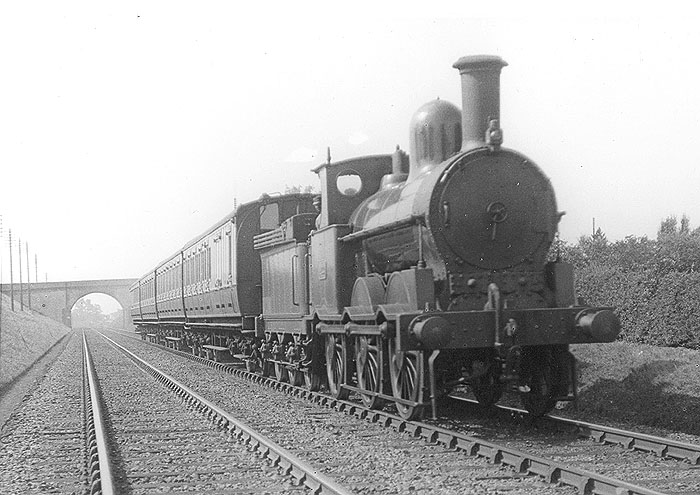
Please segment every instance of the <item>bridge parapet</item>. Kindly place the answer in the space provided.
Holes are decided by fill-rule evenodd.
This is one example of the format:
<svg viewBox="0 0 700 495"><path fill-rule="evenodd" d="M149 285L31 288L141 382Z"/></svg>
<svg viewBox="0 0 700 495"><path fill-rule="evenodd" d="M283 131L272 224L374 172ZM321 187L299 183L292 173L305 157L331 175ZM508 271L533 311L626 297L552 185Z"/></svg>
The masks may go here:
<svg viewBox="0 0 700 495"><path fill-rule="evenodd" d="M101 293L113 297L122 306L124 327L129 328L132 324L130 312L130 299L129 288L139 279L106 279L102 280L89 280L54 282L43 282L31 283L31 309L71 327L70 316L73 306L80 298L92 293ZM14 288L15 304L19 304L20 292L20 284L2 284L2 293L10 296ZM25 306L29 306L28 293L28 284L22 284L22 295Z"/></svg>

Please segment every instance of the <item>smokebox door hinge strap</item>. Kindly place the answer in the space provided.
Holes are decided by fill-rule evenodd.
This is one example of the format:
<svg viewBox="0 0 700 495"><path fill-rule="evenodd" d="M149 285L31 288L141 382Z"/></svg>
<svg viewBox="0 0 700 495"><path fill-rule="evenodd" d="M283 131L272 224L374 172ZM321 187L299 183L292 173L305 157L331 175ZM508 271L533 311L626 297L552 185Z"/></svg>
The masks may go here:
<svg viewBox="0 0 700 495"><path fill-rule="evenodd" d="M501 302L500 291L498 287L495 283L488 284L487 301L484 310L491 310L495 311L494 340L494 346L498 347L498 346L502 345L500 337L500 331L501 309L502 311Z"/></svg>

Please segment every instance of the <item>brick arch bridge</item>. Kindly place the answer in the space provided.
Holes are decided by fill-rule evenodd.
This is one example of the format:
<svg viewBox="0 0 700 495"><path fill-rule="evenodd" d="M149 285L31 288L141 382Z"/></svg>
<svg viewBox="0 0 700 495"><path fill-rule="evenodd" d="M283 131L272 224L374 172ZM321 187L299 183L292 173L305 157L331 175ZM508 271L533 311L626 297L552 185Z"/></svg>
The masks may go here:
<svg viewBox="0 0 700 495"><path fill-rule="evenodd" d="M124 328L132 328L132 322L130 314L130 302L129 287L137 281L137 279L111 279L107 280L93 280L37 283L31 283L31 309L66 325L71 327L71 311L74 305L80 298L93 293L101 293L113 297L122 306ZM22 284L22 300L25 308L29 307L29 295L28 284ZM20 284L14 284L15 311L20 309ZM2 289L3 294L10 296L12 287L8 284L3 284Z"/></svg>

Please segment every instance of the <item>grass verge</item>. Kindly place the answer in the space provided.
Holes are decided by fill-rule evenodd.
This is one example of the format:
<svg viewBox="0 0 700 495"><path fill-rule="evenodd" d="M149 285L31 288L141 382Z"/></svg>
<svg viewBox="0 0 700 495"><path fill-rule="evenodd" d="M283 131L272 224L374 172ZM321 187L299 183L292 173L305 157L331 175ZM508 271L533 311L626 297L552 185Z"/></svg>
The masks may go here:
<svg viewBox="0 0 700 495"><path fill-rule="evenodd" d="M659 428L700 436L700 351L681 348L657 347L648 345L616 342L608 344L576 345L570 348L579 361L579 411L574 413L569 406L565 410L580 418L589 420L610 419L629 424Z"/></svg>
<svg viewBox="0 0 700 495"><path fill-rule="evenodd" d="M8 384L28 368L53 345L71 329L49 318L32 311L19 311L16 304L15 312L10 311L10 301L8 297L0 294L2 298L0 320L0 389Z"/></svg>

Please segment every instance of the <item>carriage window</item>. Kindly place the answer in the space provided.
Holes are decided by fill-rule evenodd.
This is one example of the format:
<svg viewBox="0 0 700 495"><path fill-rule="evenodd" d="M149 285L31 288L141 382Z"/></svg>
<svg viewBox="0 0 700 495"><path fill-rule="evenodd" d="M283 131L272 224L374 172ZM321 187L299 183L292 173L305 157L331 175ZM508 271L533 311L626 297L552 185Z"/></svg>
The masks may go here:
<svg viewBox="0 0 700 495"><path fill-rule="evenodd" d="M353 171L348 171L336 177L336 187L341 194L351 197L356 196L362 189L362 181L360 175Z"/></svg>
<svg viewBox="0 0 700 495"><path fill-rule="evenodd" d="M277 203L272 203L260 206L260 230L269 230L276 229L279 225L279 208Z"/></svg>
<svg viewBox="0 0 700 495"><path fill-rule="evenodd" d="M228 245L227 250L228 258L227 256L228 262L228 276L230 277L232 276L233 262L233 255L232 242L233 236L231 231L226 232L227 238Z"/></svg>
<svg viewBox="0 0 700 495"><path fill-rule="evenodd" d="M205 269L205 279L210 280L212 277L212 273L211 252L211 246L207 246L205 253L206 264Z"/></svg>

